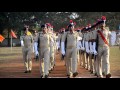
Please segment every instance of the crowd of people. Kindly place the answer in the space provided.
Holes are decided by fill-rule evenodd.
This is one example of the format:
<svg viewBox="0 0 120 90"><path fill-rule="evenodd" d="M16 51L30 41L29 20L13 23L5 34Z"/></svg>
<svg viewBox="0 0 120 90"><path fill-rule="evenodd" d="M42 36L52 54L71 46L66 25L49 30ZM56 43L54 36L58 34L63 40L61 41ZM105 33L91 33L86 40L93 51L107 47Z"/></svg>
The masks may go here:
<svg viewBox="0 0 120 90"><path fill-rule="evenodd" d="M110 68L110 63L109 58L110 52L109 52L111 44L110 41L110 37L111 39L112 35L108 27L107 28L105 22L106 18L103 16L98 22L92 25L90 24L85 27L81 28L75 28L76 24L73 20L70 20L70 22L66 29L64 28L60 29L57 33L53 30L53 26L49 23L44 23L46 24L41 25L41 30L40 32L34 31L34 35L31 34L29 30L29 26L26 26L24 30L24 35L21 36L21 42L23 57L25 68L26 68L25 73L31 73L32 69L32 62L31 55L33 51L34 53L35 59L40 61L40 77L43 78L48 78L51 71L54 70L56 63L56 53L60 52L59 53L61 54L59 54L62 60L64 60L66 68L66 77L70 78L73 77L77 77L78 73L79 74L77 65L80 65L91 72L92 75L93 73L96 77L101 78L103 78L105 75L106 78L110 78L111 77ZM120 34L116 34L117 38L119 38L120 36ZM119 41L120 40L116 41L119 42Z"/></svg>

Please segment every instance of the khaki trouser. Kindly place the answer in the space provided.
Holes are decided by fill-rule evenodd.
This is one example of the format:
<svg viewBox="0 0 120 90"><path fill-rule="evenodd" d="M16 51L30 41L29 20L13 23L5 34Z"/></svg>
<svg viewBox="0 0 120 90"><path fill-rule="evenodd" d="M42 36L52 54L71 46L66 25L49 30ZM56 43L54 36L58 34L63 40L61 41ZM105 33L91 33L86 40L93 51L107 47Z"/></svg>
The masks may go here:
<svg viewBox="0 0 120 90"><path fill-rule="evenodd" d="M89 54L89 61L90 71L93 71L93 65L92 54Z"/></svg>
<svg viewBox="0 0 120 90"><path fill-rule="evenodd" d="M97 69L98 71L97 67L98 65L97 61L98 63L97 56L95 54L94 59L94 69L93 67L94 73L97 73Z"/></svg>
<svg viewBox="0 0 120 90"><path fill-rule="evenodd" d="M89 53L86 52L86 60L87 66L86 67L88 71L89 69L90 64L89 61L90 57Z"/></svg>
<svg viewBox="0 0 120 90"><path fill-rule="evenodd" d="M83 67L86 68L86 56L85 51L82 51L81 58L82 56L81 60L83 63Z"/></svg>
<svg viewBox="0 0 120 90"><path fill-rule="evenodd" d="M68 75L72 75L73 73L77 72L77 48L75 47L71 47L73 48L67 48L66 53L66 63L67 73Z"/></svg>
<svg viewBox="0 0 120 90"><path fill-rule="evenodd" d="M110 73L110 69L109 56L109 47L107 46L99 46L98 49L98 75L101 76L102 76L102 60L104 60L103 61L105 72L106 75ZM101 59L101 58L102 58L102 59Z"/></svg>
<svg viewBox="0 0 120 90"><path fill-rule="evenodd" d="M49 71L48 73L49 68L50 56L50 48L48 47L46 48L40 48L39 52L40 58L40 74L43 75L43 76L48 75Z"/></svg>
<svg viewBox="0 0 120 90"><path fill-rule="evenodd" d="M31 47L25 48L24 46L22 49L24 64L27 71L30 70L32 70L32 63L31 54L32 52Z"/></svg>
<svg viewBox="0 0 120 90"><path fill-rule="evenodd" d="M80 61L80 50L77 50L77 60L79 64Z"/></svg>
<svg viewBox="0 0 120 90"><path fill-rule="evenodd" d="M50 59L49 66L49 70L51 70L53 68L54 64L55 54L55 50L54 46L51 46L50 49Z"/></svg>
<svg viewBox="0 0 120 90"><path fill-rule="evenodd" d="M105 73L105 63L104 63L104 60L102 59L102 73ZM103 58L103 57L102 57Z"/></svg>

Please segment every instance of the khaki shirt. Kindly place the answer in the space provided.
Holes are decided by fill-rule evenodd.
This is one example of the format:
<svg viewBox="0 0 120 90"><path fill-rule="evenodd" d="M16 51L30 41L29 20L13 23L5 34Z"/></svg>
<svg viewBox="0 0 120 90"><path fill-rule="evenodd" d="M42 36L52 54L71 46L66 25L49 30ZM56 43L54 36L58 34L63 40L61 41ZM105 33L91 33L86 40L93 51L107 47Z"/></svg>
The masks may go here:
<svg viewBox="0 0 120 90"><path fill-rule="evenodd" d="M91 41L93 36L93 34L90 30L90 32L88 32L88 38L89 40L87 41Z"/></svg>
<svg viewBox="0 0 120 90"><path fill-rule="evenodd" d="M54 33L49 33L50 37L51 37L52 41L50 41L50 45L51 47L56 46L56 34Z"/></svg>
<svg viewBox="0 0 120 90"><path fill-rule="evenodd" d="M37 35L34 35L33 38L34 42L37 42L38 37L38 33Z"/></svg>
<svg viewBox="0 0 120 90"><path fill-rule="evenodd" d="M93 30L92 32L93 34L92 39L97 39L97 30Z"/></svg>
<svg viewBox="0 0 120 90"><path fill-rule="evenodd" d="M63 35L59 34L58 35L57 41L60 41L61 40L61 36Z"/></svg>
<svg viewBox="0 0 120 90"><path fill-rule="evenodd" d="M33 43L33 36L31 35L24 35L23 37L22 35L20 39L23 40L24 46L26 48L31 47Z"/></svg>
<svg viewBox="0 0 120 90"><path fill-rule="evenodd" d="M49 48L50 46L50 41L52 40L50 34L49 33L43 34L45 33L39 33L37 41L38 40L40 42L39 47L42 48Z"/></svg>
<svg viewBox="0 0 120 90"><path fill-rule="evenodd" d="M67 48L77 47L77 37L80 35L76 32L72 33L72 34L68 31L69 32L65 32L62 37L62 42L66 42L65 41L67 37Z"/></svg>
<svg viewBox="0 0 120 90"><path fill-rule="evenodd" d="M83 34L80 32L78 32L79 36L83 39Z"/></svg>
<svg viewBox="0 0 120 90"><path fill-rule="evenodd" d="M108 30L106 29L104 30L100 30L107 41L109 43L110 34ZM99 33L98 32L98 37L99 43L98 41L99 46L107 46L107 44L105 44L105 43L101 37Z"/></svg>
<svg viewBox="0 0 120 90"><path fill-rule="evenodd" d="M88 32L86 33L85 34L84 39L86 40L84 41L89 41L89 32Z"/></svg>
<svg viewBox="0 0 120 90"><path fill-rule="evenodd" d="M85 40L85 33L83 33L82 36L82 40Z"/></svg>

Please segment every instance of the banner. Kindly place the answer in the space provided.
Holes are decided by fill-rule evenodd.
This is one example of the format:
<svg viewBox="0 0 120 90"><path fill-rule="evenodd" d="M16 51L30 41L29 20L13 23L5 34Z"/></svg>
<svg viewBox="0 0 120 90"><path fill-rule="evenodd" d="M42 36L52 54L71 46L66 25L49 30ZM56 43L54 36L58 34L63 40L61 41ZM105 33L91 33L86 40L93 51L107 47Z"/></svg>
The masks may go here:
<svg viewBox="0 0 120 90"><path fill-rule="evenodd" d="M11 35L13 38L17 38L16 34L11 30Z"/></svg>
<svg viewBox="0 0 120 90"><path fill-rule="evenodd" d="M2 43L5 38L1 35L0 36L0 42Z"/></svg>

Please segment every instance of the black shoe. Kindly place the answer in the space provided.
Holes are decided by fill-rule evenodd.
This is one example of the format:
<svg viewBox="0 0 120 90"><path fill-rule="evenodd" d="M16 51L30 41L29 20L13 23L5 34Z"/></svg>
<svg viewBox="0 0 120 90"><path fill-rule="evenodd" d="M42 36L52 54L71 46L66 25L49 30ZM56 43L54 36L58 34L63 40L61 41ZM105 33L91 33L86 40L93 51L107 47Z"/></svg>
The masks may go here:
<svg viewBox="0 0 120 90"><path fill-rule="evenodd" d="M51 68L51 71L55 70L53 69L55 68Z"/></svg>
<svg viewBox="0 0 120 90"><path fill-rule="evenodd" d="M27 71L30 73L31 73L31 70Z"/></svg>
<svg viewBox="0 0 120 90"><path fill-rule="evenodd" d="M51 70L49 70L49 73L51 73Z"/></svg>
<svg viewBox="0 0 120 90"><path fill-rule="evenodd" d="M111 74L107 74L106 77L106 78L110 78L111 76Z"/></svg>
<svg viewBox="0 0 120 90"><path fill-rule="evenodd" d="M70 76L68 73L67 76Z"/></svg>
<svg viewBox="0 0 120 90"><path fill-rule="evenodd" d="M43 78L43 75L41 75L40 78Z"/></svg>
<svg viewBox="0 0 120 90"><path fill-rule="evenodd" d="M36 59L37 62L39 58L37 54Z"/></svg>
<svg viewBox="0 0 120 90"><path fill-rule="evenodd" d="M76 77L78 74L78 72L74 72L76 73L73 73L73 77Z"/></svg>
<svg viewBox="0 0 120 90"><path fill-rule="evenodd" d="M103 74L101 75L106 76L104 72L101 73Z"/></svg>
<svg viewBox="0 0 120 90"><path fill-rule="evenodd" d="M61 61L63 61L65 57L66 56L62 54Z"/></svg>
<svg viewBox="0 0 120 90"><path fill-rule="evenodd" d="M28 71L23 72L26 73L28 73Z"/></svg>
<svg viewBox="0 0 120 90"><path fill-rule="evenodd" d="M67 78L70 78L70 76L71 75L67 74Z"/></svg>
<svg viewBox="0 0 120 90"><path fill-rule="evenodd" d="M97 73L95 73L94 76L97 76Z"/></svg>
<svg viewBox="0 0 120 90"><path fill-rule="evenodd" d="M91 74L93 74L93 71L91 69Z"/></svg>
<svg viewBox="0 0 120 90"><path fill-rule="evenodd" d="M45 75L45 78L48 78L48 75Z"/></svg>
<svg viewBox="0 0 120 90"><path fill-rule="evenodd" d="M67 76L67 78L70 78L70 76Z"/></svg>

